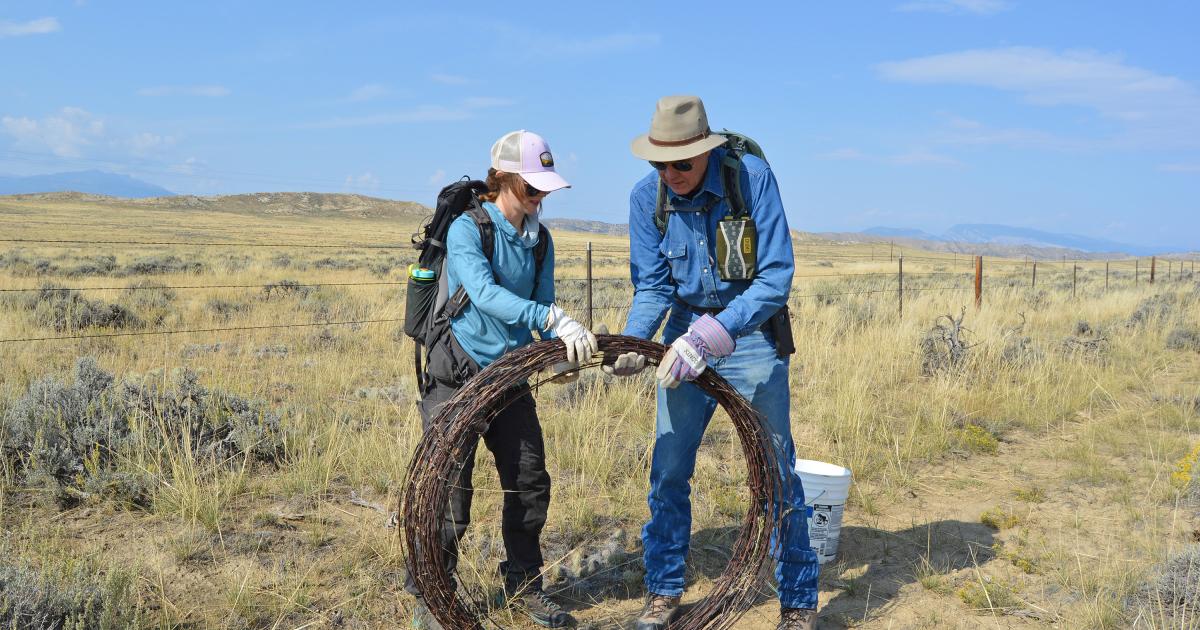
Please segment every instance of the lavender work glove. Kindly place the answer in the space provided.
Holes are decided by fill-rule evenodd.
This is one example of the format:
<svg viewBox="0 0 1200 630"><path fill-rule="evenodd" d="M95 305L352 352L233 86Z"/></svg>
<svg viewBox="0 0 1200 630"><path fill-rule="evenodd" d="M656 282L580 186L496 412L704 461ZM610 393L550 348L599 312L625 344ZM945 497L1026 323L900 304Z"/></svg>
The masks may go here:
<svg viewBox="0 0 1200 630"><path fill-rule="evenodd" d="M708 359L726 357L733 353L737 343L718 321L706 313L691 325L686 333L675 340L665 355L656 372L656 378L660 386L669 389L677 387L681 382L694 380L700 376L706 368Z"/></svg>

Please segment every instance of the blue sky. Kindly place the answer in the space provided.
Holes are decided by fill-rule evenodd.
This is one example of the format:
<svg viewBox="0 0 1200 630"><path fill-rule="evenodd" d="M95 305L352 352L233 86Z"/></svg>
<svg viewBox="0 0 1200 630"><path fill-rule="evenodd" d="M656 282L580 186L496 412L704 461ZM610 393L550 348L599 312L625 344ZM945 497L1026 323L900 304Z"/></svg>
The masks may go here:
<svg viewBox="0 0 1200 630"><path fill-rule="evenodd" d="M213 194L273 190L344 191L431 203L439 186L465 173L484 174L491 142L508 130L525 127L547 136L573 189L549 197L548 215L625 221L629 186L649 169L629 153L629 141L647 128L656 98L664 94L693 93L704 97L713 126L742 130L761 142L776 172L793 228L814 231L854 230L883 225L940 231L956 223L1001 223L1166 247L1200 249L1200 43L1200 3L1168 0L1154 3L1008 0L902 0L850 3L476 3L461 9L402 9L399 3L255 2L0 2L0 174L23 175L90 168L126 173L183 193Z"/></svg>

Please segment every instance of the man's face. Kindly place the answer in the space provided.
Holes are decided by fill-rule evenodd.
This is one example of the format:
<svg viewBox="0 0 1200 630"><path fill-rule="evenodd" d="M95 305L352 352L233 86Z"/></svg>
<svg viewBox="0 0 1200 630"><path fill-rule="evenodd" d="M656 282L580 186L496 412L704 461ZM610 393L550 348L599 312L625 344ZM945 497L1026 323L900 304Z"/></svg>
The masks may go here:
<svg viewBox="0 0 1200 630"><path fill-rule="evenodd" d="M677 195L689 195L699 187L705 176L710 151L700 154L689 159L666 163L666 168L658 171L660 179ZM679 170L676 165L684 161L691 165L691 169L686 171Z"/></svg>

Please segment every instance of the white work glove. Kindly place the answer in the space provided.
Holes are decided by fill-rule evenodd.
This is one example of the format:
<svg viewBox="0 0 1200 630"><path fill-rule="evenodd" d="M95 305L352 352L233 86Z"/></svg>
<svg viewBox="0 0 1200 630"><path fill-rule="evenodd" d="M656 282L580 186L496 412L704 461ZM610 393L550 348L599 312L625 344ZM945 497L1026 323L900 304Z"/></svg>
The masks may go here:
<svg viewBox="0 0 1200 630"><path fill-rule="evenodd" d="M546 324L545 330L553 332L566 346L566 363L574 363L578 365L589 362L592 356L597 351L597 342L595 336L581 324L569 316L557 305L551 305Z"/></svg>
<svg viewBox="0 0 1200 630"><path fill-rule="evenodd" d="M646 357L636 352L632 351L618 355L615 361L611 364L602 364L601 368L606 374L625 377L634 375L642 371L646 366ZM597 327L596 334L610 334L606 325L602 324Z"/></svg>

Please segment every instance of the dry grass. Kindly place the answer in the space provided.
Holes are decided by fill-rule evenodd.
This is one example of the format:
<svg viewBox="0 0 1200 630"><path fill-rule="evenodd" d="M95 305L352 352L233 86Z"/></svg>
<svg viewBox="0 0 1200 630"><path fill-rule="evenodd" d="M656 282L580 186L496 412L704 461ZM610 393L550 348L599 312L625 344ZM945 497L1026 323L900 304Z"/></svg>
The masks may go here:
<svg viewBox="0 0 1200 630"><path fill-rule="evenodd" d="M894 276L829 277L818 274L892 272L896 266L878 246L798 245L796 296L794 301L793 430L800 455L846 465L856 474L840 563L826 567L822 597L834 625L946 625L1000 614L1013 623L1057 621L1072 628L1123 627L1139 615L1130 599L1158 566L1187 545L1199 511L1171 475L1199 443L1200 354L1167 347L1173 331L1200 321L1196 284L1134 286L1127 277L1103 295L1103 276L1089 275L1073 301L1066 275L1041 266L1036 290L1019 262L990 264L984 307L975 312L968 291L920 291L908 294L898 318ZM188 440L144 440L109 458L116 470L154 479L150 506L131 509L98 497L51 505L27 487L19 457L4 462L0 508L8 554L42 567L87 553L99 585L117 568L130 571L131 588L116 599L144 625L162 627L292 627L307 624L389 626L406 616L401 546L385 515L348 502L351 491L390 510L420 425L414 405L411 347L395 323L325 327L324 322L403 317L401 285L296 288L287 284L402 282L412 228L379 219L289 218L137 210L94 216L82 205L17 204L0 202L0 232L16 237L228 242L400 244L398 249L340 249L99 246L0 245L0 287L115 287L83 291L83 298L121 305L139 318L127 331L313 324L302 328L0 344L0 418L38 379L67 374L83 355L118 377L153 378L187 366L205 387L264 404L281 417L283 453L278 466L246 458L216 461L197 456ZM554 584L588 621L608 625L635 610L642 586L636 531L646 516L645 495L653 428L652 382L647 378L613 382L589 373L577 385L545 387L537 396L555 489L544 547ZM719 415L707 434L695 472L693 590L699 592L723 564L722 547L743 511L745 470L729 422ZM621 238L558 234L559 278L583 278L582 243L595 241L596 277L611 278L596 293L596 319L619 331L630 294ZM464 545L464 580L485 587L496 585L500 491L486 451L477 467L476 520ZM940 315L958 315L965 305L968 350L955 367L922 377L922 341ZM905 261L906 286L917 289L967 286L967 258L922 254L937 259ZM18 294L0 293L0 339L56 336ZM746 628L772 627L769 597L744 624ZM583 296L578 284L563 282L561 297L578 314ZM1147 627L1183 627L1161 611L1140 618ZM250 289L163 289L204 284L251 285ZM1177 295L1171 306L1145 300L1165 290ZM997 532L978 522L985 511L996 517ZM149 421L136 429L149 435L163 428ZM49 535L45 523L55 523L70 535ZM611 546L602 564L587 560Z"/></svg>

